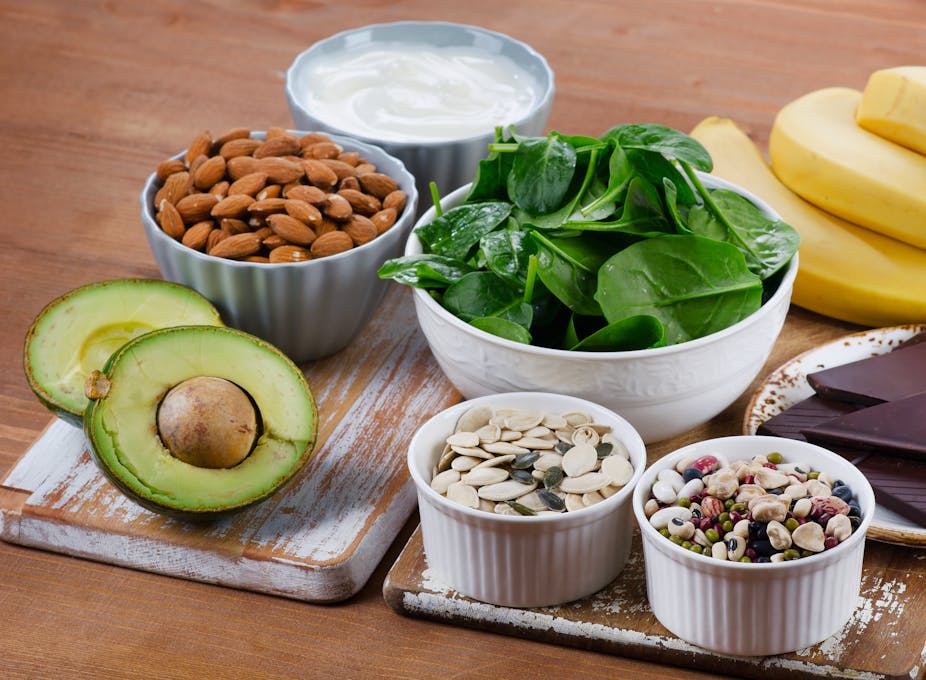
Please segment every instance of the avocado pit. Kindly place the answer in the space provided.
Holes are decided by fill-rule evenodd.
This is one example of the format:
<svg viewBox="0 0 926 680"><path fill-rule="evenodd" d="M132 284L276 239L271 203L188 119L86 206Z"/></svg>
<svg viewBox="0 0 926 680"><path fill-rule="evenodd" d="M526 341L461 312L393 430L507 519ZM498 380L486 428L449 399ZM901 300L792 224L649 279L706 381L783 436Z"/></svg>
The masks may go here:
<svg viewBox="0 0 926 680"><path fill-rule="evenodd" d="M257 414L253 403L245 391L229 380L211 376L197 376L183 381L169 390L161 402L157 414L158 434L171 455L188 464L203 468L229 468L238 465L249 455L257 437Z"/></svg>

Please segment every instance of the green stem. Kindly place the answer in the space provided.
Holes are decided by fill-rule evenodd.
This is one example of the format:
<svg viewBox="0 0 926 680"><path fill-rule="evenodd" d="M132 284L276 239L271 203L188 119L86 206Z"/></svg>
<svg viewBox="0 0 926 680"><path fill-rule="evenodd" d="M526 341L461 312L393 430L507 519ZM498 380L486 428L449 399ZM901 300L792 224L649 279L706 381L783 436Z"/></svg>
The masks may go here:
<svg viewBox="0 0 926 680"><path fill-rule="evenodd" d="M758 258L757 254L743 240L739 235L725 214L715 202L707 189L703 184L694 169L687 163L678 159L677 161L703 200L705 204L723 225L727 229L728 237L731 241L739 244L744 249L748 251L754 256Z"/></svg>
<svg viewBox="0 0 926 680"><path fill-rule="evenodd" d="M443 212L437 187L436 182L433 181L429 183L429 187L435 211L436 217L439 218L442 216Z"/></svg>
<svg viewBox="0 0 926 680"><path fill-rule="evenodd" d="M528 267L524 292L523 299L525 303L531 304L533 296L535 282L537 274L537 256L534 254L530 254L528 261Z"/></svg>
<svg viewBox="0 0 926 680"><path fill-rule="evenodd" d="M487 146L490 152L509 153L515 152L519 149L519 144L515 142L504 143L505 142L492 143Z"/></svg>

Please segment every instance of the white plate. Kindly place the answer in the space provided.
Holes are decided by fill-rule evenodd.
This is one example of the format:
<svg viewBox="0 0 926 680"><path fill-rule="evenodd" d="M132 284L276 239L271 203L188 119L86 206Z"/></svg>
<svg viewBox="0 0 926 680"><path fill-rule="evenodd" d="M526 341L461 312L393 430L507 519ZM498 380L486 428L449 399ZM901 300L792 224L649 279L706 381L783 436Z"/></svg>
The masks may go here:
<svg viewBox="0 0 926 680"><path fill-rule="evenodd" d="M825 344L798 355L772 372L754 393L746 409L742 429L745 434L755 434L759 425L790 406L809 397L814 393L806 379L808 373L848 363L888 352L901 342L926 329L926 324L920 325L913 324L869 330L849 335ZM877 506L873 520L868 531L868 537L879 541L910 546L926 546L926 527L917 524L881 506Z"/></svg>

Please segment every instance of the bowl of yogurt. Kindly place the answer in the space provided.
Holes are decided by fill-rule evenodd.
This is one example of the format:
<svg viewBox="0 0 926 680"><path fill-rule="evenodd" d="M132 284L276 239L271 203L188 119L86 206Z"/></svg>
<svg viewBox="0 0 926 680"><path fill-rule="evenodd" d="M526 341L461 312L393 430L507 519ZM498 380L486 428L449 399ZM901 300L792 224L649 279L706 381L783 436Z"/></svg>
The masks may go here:
<svg viewBox="0 0 926 680"><path fill-rule="evenodd" d="M528 45L503 34L473 26L442 22L405 21L367 26L338 33L316 43L298 55L286 73L286 96L296 127L344 135L379 146L402 161L414 176L420 197L419 211L429 208L429 183L435 182L441 196L471 180L481 159L488 155L488 145L495 140L497 127L532 136L543 134L554 96L554 75L544 57Z"/></svg>

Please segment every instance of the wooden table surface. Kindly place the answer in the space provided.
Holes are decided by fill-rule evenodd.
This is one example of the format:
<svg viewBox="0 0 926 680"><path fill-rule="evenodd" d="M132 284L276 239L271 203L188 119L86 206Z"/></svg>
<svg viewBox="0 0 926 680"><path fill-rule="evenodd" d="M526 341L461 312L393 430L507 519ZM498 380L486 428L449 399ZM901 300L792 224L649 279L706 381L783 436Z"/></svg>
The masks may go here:
<svg viewBox="0 0 926 680"><path fill-rule="evenodd" d="M233 1L3 0L0 4L0 205L0 291L0 475L4 475L49 422L50 415L33 397L22 374L22 342L27 325L46 302L76 286L101 279L128 276L159 277L139 224L137 194L156 163L184 146L198 130L291 124L282 88L285 70L296 53L330 33L365 24L406 19L444 20L483 25L527 41L545 55L556 73L557 91L549 126L566 132L597 134L620 122L656 122L688 130L706 115L731 116L764 146L777 108L808 90L836 84L862 88L869 73L880 67L921 62L926 51L926 4L919 0L494 0L355 0L337 3L290 0ZM369 677L619 677L633 672L639 678L704 677L701 673L401 617L382 601L382 580L418 521L413 516L360 594L338 605L314 605L159 576L0 543L0 677ZM794 309L764 373L802 350L857 328ZM738 432L746 395L712 422L673 441L650 447L651 458L685 441ZM891 547L888 560L918 569L911 550Z"/></svg>

